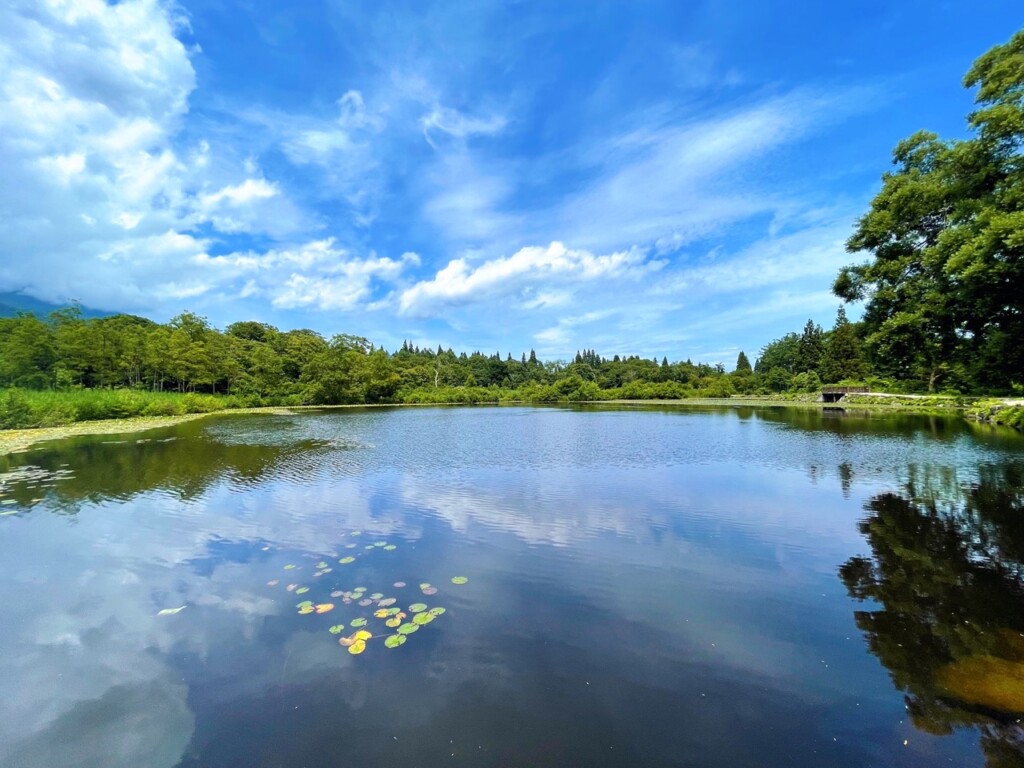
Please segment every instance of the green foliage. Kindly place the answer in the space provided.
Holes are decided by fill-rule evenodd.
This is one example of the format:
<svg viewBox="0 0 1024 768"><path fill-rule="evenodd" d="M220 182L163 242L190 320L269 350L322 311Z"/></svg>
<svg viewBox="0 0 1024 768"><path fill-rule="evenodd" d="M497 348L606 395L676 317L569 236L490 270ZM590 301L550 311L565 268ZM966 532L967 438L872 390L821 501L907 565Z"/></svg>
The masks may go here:
<svg viewBox="0 0 1024 768"><path fill-rule="evenodd" d="M752 373L752 367L744 351L740 351L737 360L735 367L735 373L739 374Z"/></svg>
<svg viewBox="0 0 1024 768"><path fill-rule="evenodd" d="M847 244L849 251L870 253L874 260L843 268L832 288L844 301L867 299L864 320L866 344L874 368L881 373L934 390L946 381L956 388L1005 389L1024 378L1024 168L1024 30L979 58L965 77L965 86L978 88L975 99L978 109L967 117L975 136L961 141L942 141L934 133L920 132L899 143L892 154L896 170L883 175L883 186Z"/></svg>

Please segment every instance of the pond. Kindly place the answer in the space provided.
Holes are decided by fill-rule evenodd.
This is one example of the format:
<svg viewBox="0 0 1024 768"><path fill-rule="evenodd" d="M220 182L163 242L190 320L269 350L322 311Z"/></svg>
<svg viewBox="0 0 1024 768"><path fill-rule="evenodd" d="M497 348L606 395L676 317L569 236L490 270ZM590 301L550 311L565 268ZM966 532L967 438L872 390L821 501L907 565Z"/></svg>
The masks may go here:
<svg viewBox="0 0 1024 768"><path fill-rule="evenodd" d="M1008 766L1024 760L1024 438L959 420L901 416L868 418L813 410L733 408L506 408L361 409L214 417L166 429L52 442L0 461L0 765L22 768L440 766Z"/></svg>

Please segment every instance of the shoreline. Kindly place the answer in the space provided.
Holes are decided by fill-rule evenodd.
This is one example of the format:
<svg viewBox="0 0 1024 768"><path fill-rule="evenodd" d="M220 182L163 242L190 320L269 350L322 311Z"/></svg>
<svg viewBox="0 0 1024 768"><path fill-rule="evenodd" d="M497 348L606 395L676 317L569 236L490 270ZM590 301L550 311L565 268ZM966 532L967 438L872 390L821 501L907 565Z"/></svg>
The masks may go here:
<svg viewBox="0 0 1024 768"><path fill-rule="evenodd" d="M500 403L417 403L274 406L232 409L167 416L137 417L78 422L62 426L12 430L0 430L0 456L25 452L38 443L80 436L139 432L168 427L207 417L250 414L285 415L312 410L336 410L362 408L374 408L480 406L500 407L505 406L624 405L633 406L708 407L801 408L809 410L839 409L870 413L904 413L916 415L962 416L972 422L999 425L992 417L1004 408L1019 408L1024 401L1005 400L994 406L990 400L979 410L951 399L940 404L933 401L926 403L900 401L906 395L889 395L893 402L856 402L856 395L850 402L826 403L808 399L780 399L753 397L703 398L664 400L633 400L629 399L586 401L567 403L535 403L523 401L508 401Z"/></svg>

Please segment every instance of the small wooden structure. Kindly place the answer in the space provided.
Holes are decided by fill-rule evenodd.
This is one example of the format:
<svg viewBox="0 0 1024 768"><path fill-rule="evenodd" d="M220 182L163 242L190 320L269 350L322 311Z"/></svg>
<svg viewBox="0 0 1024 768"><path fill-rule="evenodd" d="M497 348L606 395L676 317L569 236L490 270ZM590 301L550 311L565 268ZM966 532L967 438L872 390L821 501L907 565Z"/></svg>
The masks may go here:
<svg viewBox="0 0 1024 768"><path fill-rule="evenodd" d="M819 401L829 403L840 402L847 394L864 393L869 392L869 388L865 386L842 387L838 386L832 386L828 387L823 387Z"/></svg>

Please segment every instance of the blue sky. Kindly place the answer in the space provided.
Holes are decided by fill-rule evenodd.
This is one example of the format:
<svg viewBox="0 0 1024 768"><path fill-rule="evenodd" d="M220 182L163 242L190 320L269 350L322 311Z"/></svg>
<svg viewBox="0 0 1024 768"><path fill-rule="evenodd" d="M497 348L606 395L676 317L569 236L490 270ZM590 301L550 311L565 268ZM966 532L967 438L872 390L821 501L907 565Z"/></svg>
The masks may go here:
<svg viewBox="0 0 1024 768"><path fill-rule="evenodd" d="M362 336L393 350L406 338L418 344L567 358L578 349L730 364L811 318L830 328L839 302L828 291L838 266L852 261L842 245L878 187L895 142L921 128L961 137L972 95L959 84L972 59L1021 28L1020 3L860 2L376 2L302 1L12 0L0 8L0 219L0 289L165 320L187 308L221 326L239 318Z"/></svg>

